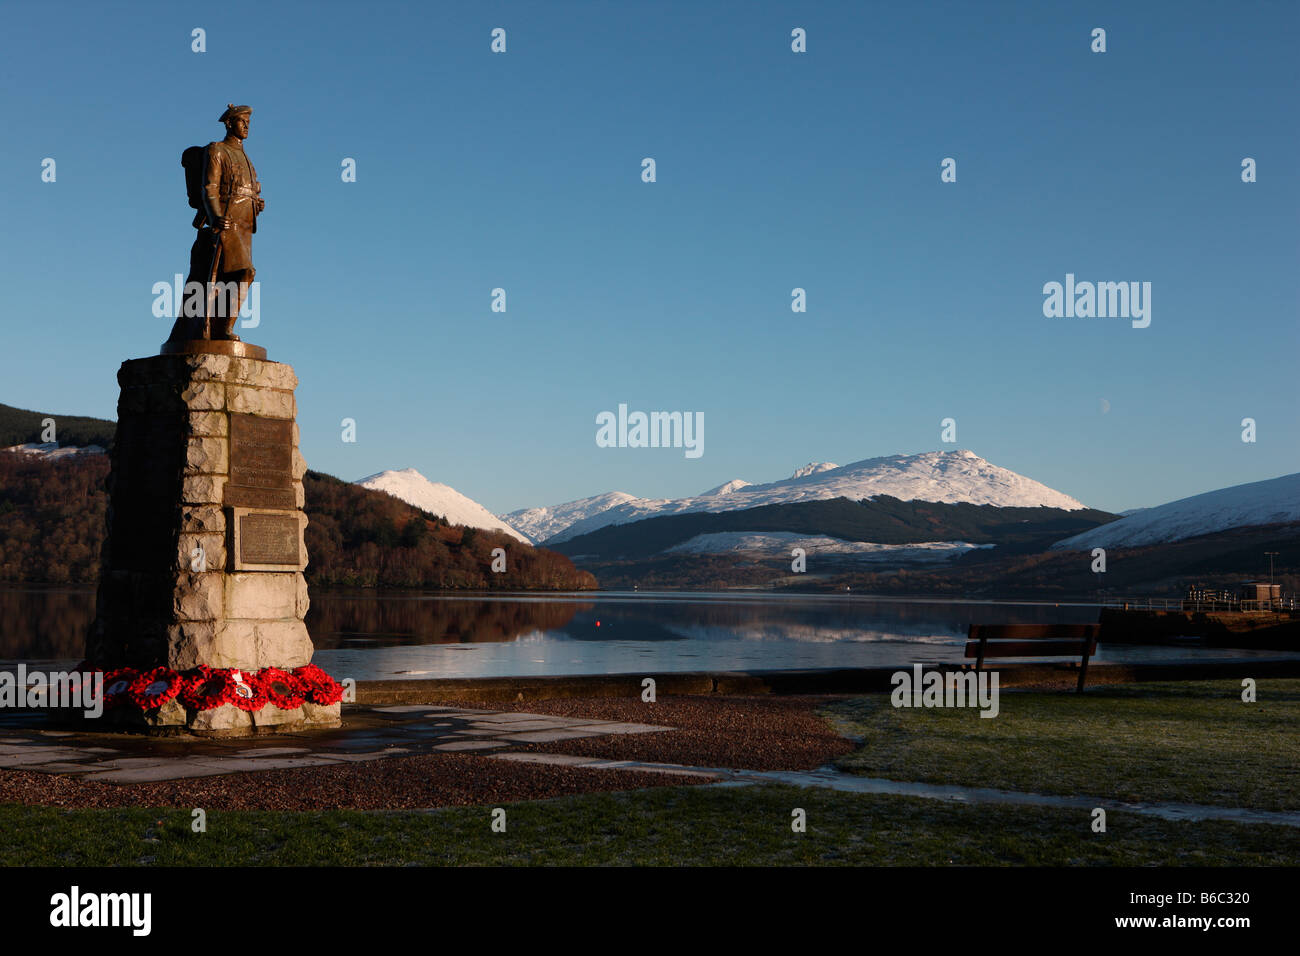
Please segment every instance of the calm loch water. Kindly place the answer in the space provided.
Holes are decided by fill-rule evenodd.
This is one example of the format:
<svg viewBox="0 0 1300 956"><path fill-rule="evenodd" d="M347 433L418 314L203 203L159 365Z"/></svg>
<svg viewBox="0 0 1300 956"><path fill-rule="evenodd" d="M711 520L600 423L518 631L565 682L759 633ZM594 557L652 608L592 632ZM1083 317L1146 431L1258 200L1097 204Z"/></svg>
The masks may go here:
<svg viewBox="0 0 1300 956"><path fill-rule="evenodd" d="M1096 606L886 600L844 595L775 595L753 592L693 593L668 592L484 595L434 593L314 591L307 624L317 647L316 662L332 672L358 679L558 675L885 666L961 659L967 627L972 623L1089 623L1098 620ZM0 660L73 661L82 658L82 642L94 616L94 588L45 588L0 585ZM1280 656L1276 653L1102 645L1098 660L1134 660Z"/></svg>

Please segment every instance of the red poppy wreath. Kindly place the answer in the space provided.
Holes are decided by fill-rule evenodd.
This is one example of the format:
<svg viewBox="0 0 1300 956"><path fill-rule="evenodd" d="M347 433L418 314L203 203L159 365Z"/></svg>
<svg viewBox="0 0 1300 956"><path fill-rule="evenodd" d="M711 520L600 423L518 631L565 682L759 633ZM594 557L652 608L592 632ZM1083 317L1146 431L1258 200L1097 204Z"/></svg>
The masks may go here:
<svg viewBox="0 0 1300 956"><path fill-rule="evenodd" d="M283 710L293 710L301 706L306 698L307 688L299 678L292 674L277 668L272 667L261 670L257 677L263 688L270 703Z"/></svg>
<svg viewBox="0 0 1300 956"><path fill-rule="evenodd" d="M133 668L125 667L115 669L106 673L104 679L104 702L106 707L114 707L123 705L130 699L129 690L134 680L139 676L139 672Z"/></svg>
<svg viewBox="0 0 1300 956"><path fill-rule="evenodd" d="M195 711L205 711L231 702L234 694L234 685L227 670L215 670L202 665L188 679L180 692L182 703Z"/></svg>
<svg viewBox="0 0 1300 956"><path fill-rule="evenodd" d="M240 709L249 712L260 710L268 703L268 697L266 691L257 675L247 672L232 670L229 675L233 685L233 694L230 702Z"/></svg>
<svg viewBox="0 0 1300 956"><path fill-rule="evenodd" d="M296 669L292 672L304 685L307 700L316 705L328 706L341 701L344 693L343 687L326 672L313 663Z"/></svg>
<svg viewBox="0 0 1300 956"><path fill-rule="evenodd" d="M128 694L136 706L144 710L157 709L170 700L176 697L184 683L184 677L164 665L139 674L130 684Z"/></svg>

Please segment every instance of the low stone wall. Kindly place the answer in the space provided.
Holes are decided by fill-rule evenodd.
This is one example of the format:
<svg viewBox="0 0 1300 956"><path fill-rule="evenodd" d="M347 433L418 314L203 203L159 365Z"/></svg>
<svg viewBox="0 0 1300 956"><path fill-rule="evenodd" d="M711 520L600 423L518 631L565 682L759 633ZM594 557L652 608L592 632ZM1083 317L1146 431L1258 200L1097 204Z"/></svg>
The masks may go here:
<svg viewBox="0 0 1300 956"><path fill-rule="evenodd" d="M640 697L644 678L654 677L656 696L718 694L731 696L888 693L893 689L892 676L900 670L910 670L910 664L891 667L740 672L702 672L509 678L463 678L363 681L357 683L357 704L367 706L415 704L437 701L473 701L496 702L571 698ZM1234 677L1300 677L1300 658L1120 664L1090 661L1089 683L1216 679ZM999 672L999 686L1007 688L1076 679L1079 663L1024 663L1007 663L986 669ZM961 664L926 665L925 670L954 670Z"/></svg>
<svg viewBox="0 0 1300 956"><path fill-rule="evenodd" d="M1161 644L1173 642L1179 638L1200 638L1206 646L1215 647L1275 650L1300 650L1300 614L1293 612L1252 611L1215 611L1203 612L1135 609L1103 608L1100 616L1101 632L1100 639L1102 643Z"/></svg>

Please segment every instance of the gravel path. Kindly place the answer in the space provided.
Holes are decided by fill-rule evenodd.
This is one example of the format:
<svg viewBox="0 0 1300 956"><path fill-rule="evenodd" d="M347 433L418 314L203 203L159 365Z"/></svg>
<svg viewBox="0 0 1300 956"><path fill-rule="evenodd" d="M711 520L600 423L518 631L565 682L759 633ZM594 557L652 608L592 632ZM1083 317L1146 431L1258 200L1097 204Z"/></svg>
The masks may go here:
<svg viewBox="0 0 1300 956"><path fill-rule="evenodd" d="M592 769L522 763L466 754L435 754L381 759L352 765L259 771L154 783L121 785L84 781L72 776L20 770L0 770L0 803L68 807L171 807L237 810L413 809L444 806L492 804L593 792L698 784L705 779L641 771ZM476 705L464 701L453 705L672 726L673 731L615 735L524 745L512 749L677 764L745 769L813 769L854 748L812 712L829 697L673 697L652 704L628 699L562 699Z"/></svg>
<svg viewBox="0 0 1300 956"><path fill-rule="evenodd" d="M652 704L637 699L611 698L537 700L492 705L499 709L652 724L673 727L672 731L631 735L614 735L526 745L521 750L699 766L759 770L812 770L856 748L853 743L837 735L828 723L815 715L815 710L835 697L818 696L777 697L769 696L735 697L687 696L663 698Z"/></svg>
<svg viewBox="0 0 1300 956"><path fill-rule="evenodd" d="M211 810L386 810L503 803L601 791L629 790L657 786L676 786L707 781L677 775L522 764L471 755L443 754L388 758L351 765L263 771L142 784L120 785L83 781L69 776L18 770L0 772L0 803L84 808L131 807L173 807Z"/></svg>

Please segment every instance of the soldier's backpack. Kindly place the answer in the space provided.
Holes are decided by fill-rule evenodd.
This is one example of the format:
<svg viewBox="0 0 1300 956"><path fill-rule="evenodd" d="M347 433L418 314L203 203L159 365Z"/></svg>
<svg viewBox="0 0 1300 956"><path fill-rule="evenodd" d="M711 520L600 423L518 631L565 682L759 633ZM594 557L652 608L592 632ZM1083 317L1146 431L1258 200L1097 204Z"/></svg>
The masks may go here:
<svg viewBox="0 0 1300 956"><path fill-rule="evenodd" d="M182 152L181 162L184 169L188 202L190 207L198 211L201 217L204 211L204 201L205 147L199 146L191 146Z"/></svg>

